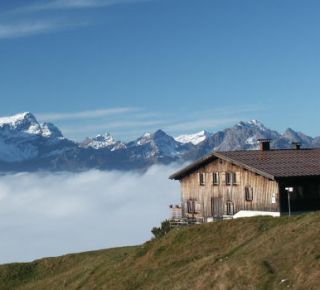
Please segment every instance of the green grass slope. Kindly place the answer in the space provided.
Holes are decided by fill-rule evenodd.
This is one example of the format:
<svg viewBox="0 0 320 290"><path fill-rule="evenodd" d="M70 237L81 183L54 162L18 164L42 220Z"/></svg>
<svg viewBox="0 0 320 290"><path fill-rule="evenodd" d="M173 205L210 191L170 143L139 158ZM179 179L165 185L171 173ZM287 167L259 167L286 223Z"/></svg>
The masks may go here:
<svg viewBox="0 0 320 290"><path fill-rule="evenodd" d="M173 230L163 238L149 242L140 246L105 250L71 255L55 258L49 258L23 264L12 264L0 266L0 289L220 289L224 290L231 289L320 289L320 213L315 213L289 218L270 218L264 217L233 220L214 223Z"/></svg>

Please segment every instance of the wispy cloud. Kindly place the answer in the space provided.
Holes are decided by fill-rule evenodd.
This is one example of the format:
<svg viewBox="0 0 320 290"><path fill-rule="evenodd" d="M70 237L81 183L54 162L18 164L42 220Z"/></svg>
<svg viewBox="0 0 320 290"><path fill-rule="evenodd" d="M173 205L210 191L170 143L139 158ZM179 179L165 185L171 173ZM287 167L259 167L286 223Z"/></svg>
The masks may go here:
<svg viewBox="0 0 320 290"><path fill-rule="evenodd" d="M180 121L179 123L175 123L165 127L165 129L172 131L176 131L181 132L179 131L194 130L202 130L206 128L211 128L213 129L217 127L229 125L239 121L239 118L221 118L223 119L216 118L212 118L210 119L198 119L190 121L184 122Z"/></svg>
<svg viewBox="0 0 320 290"><path fill-rule="evenodd" d="M42 113L36 114L37 118L42 121L55 121L76 120L83 120L94 119L109 116L122 114L134 112L138 111L140 109L135 108L125 107L120 107L118 108L102 109L76 112L60 113Z"/></svg>
<svg viewBox="0 0 320 290"><path fill-rule="evenodd" d="M112 6L124 4L132 4L140 2L152 1L150 0L55 0L53 1L43 1L19 8L17 11L26 13L30 12L47 11L52 10L79 9L83 9L96 8Z"/></svg>
<svg viewBox="0 0 320 290"><path fill-rule="evenodd" d="M53 14L49 11L60 10L71 10L107 7L124 4L132 4L140 2L146 2L152 0L53 0L49 1L37 1L30 4L24 5L12 10L2 12L1 16L10 16L10 20L6 21L0 20L0 39L9 39L29 36L67 29L80 27L89 25L89 21L83 22L76 17L70 18L65 18L64 21L54 21ZM49 13L40 13L46 11Z"/></svg>
<svg viewBox="0 0 320 290"><path fill-rule="evenodd" d="M257 118L257 114L261 112L262 108L252 105L249 105L237 108L215 108L211 110L197 111L190 110L186 111L178 111L173 114L164 112L157 112L140 108L125 107L76 112L64 113L48 113L36 114L40 121L55 121L66 136L66 137L77 140L83 140L85 137L92 136L106 132L110 132L116 138L124 141L128 141L136 138L147 132L153 132L159 129L163 129L170 135L175 136L193 133L197 131L204 130L212 132L226 128L242 120L247 120Z"/></svg>
<svg viewBox="0 0 320 290"><path fill-rule="evenodd" d="M46 33L59 29L60 25L57 23L51 22L45 21L47 22L33 22L29 23L7 24L0 24L0 39L16 38L21 37L30 36L32 35Z"/></svg>

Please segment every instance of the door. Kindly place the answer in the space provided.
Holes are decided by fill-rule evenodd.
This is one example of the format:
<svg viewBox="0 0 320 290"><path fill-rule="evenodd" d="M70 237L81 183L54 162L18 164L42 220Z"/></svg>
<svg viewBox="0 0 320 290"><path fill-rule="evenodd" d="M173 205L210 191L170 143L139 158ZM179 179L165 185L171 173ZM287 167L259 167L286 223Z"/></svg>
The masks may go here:
<svg viewBox="0 0 320 290"><path fill-rule="evenodd" d="M211 200L211 208L212 216L218 218L223 217L223 213L224 211L222 199L221 197L212 197Z"/></svg>

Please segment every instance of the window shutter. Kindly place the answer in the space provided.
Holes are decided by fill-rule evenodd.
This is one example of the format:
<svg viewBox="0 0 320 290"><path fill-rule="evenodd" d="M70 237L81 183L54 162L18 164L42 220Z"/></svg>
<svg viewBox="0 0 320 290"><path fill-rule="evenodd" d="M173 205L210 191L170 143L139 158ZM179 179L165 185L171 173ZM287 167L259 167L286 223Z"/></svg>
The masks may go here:
<svg viewBox="0 0 320 290"><path fill-rule="evenodd" d="M229 185L231 184L231 180L229 179L231 179L230 176L230 172L226 172L226 184Z"/></svg>
<svg viewBox="0 0 320 290"><path fill-rule="evenodd" d="M226 172L221 172L220 174L221 180L221 184L226 184L226 180L227 182L226 177Z"/></svg>
<svg viewBox="0 0 320 290"><path fill-rule="evenodd" d="M196 204L195 200L191 199L187 201L188 207L187 205L188 209L188 213L195 213L196 211L196 206L197 202Z"/></svg>
<svg viewBox="0 0 320 290"><path fill-rule="evenodd" d="M214 172L212 175L212 183L215 185L219 185L220 181L220 179L219 181L220 177L219 172Z"/></svg>
<svg viewBox="0 0 320 290"><path fill-rule="evenodd" d="M249 186L246 186L245 189L245 200L248 201L252 201L253 199L253 187Z"/></svg>
<svg viewBox="0 0 320 290"><path fill-rule="evenodd" d="M226 205L227 207L227 215L233 215L234 213L234 205L232 201L228 201Z"/></svg>
<svg viewBox="0 0 320 290"><path fill-rule="evenodd" d="M205 185L205 174L203 173L198 173L199 186L200 185Z"/></svg>
<svg viewBox="0 0 320 290"><path fill-rule="evenodd" d="M214 212L215 202L214 197L211 197L211 215L214 216Z"/></svg>
<svg viewBox="0 0 320 290"><path fill-rule="evenodd" d="M201 204L199 203L195 203L195 212L201 212Z"/></svg>
<svg viewBox="0 0 320 290"><path fill-rule="evenodd" d="M240 172L236 172L235 175L235 179L236 179L234 184L240 184L240 176L241 176Z"/></svg>
<svg viewBox="0 0 320 290"><path fill-rule="evenodd" d="M193 201L189 200L187 202L187 211L188 213L192 213L192 202Z"/></svg>
<svg viewBox="0 0 320 290"><path fill-rule="evenodd" d="M230 202L230 214L233 215L234 213L234 206L233 202Z"/></svg>
<svg viewBox="0 0 320 290"><path fill-rule="evenodd" d="M184 213L188 213L189 212L188 209L188 201L183 204L184 206Z"/></svg>

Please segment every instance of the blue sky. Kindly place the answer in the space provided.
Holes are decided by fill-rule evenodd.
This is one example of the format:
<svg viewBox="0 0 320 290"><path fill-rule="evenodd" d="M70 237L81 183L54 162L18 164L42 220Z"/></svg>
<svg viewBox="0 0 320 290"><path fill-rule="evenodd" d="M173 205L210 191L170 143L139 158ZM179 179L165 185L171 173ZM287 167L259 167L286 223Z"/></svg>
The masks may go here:
<svg viewBox="0 0 320 290"><path fill-rule="evenodd" d="M144 133L161 128L173 135L205 129L212 131L227 127L240 120L259 119L269 127L282 131L289 126L313 136L319 135L320 81L319 1L269 0L260 1L238 0L70 0L35 1L9 0L0 2L0 115L8 115L24 111L32 111L42 121L51 121L61 127L67 137L78 139L109 131L119 139L132 139Z"/></svg>

